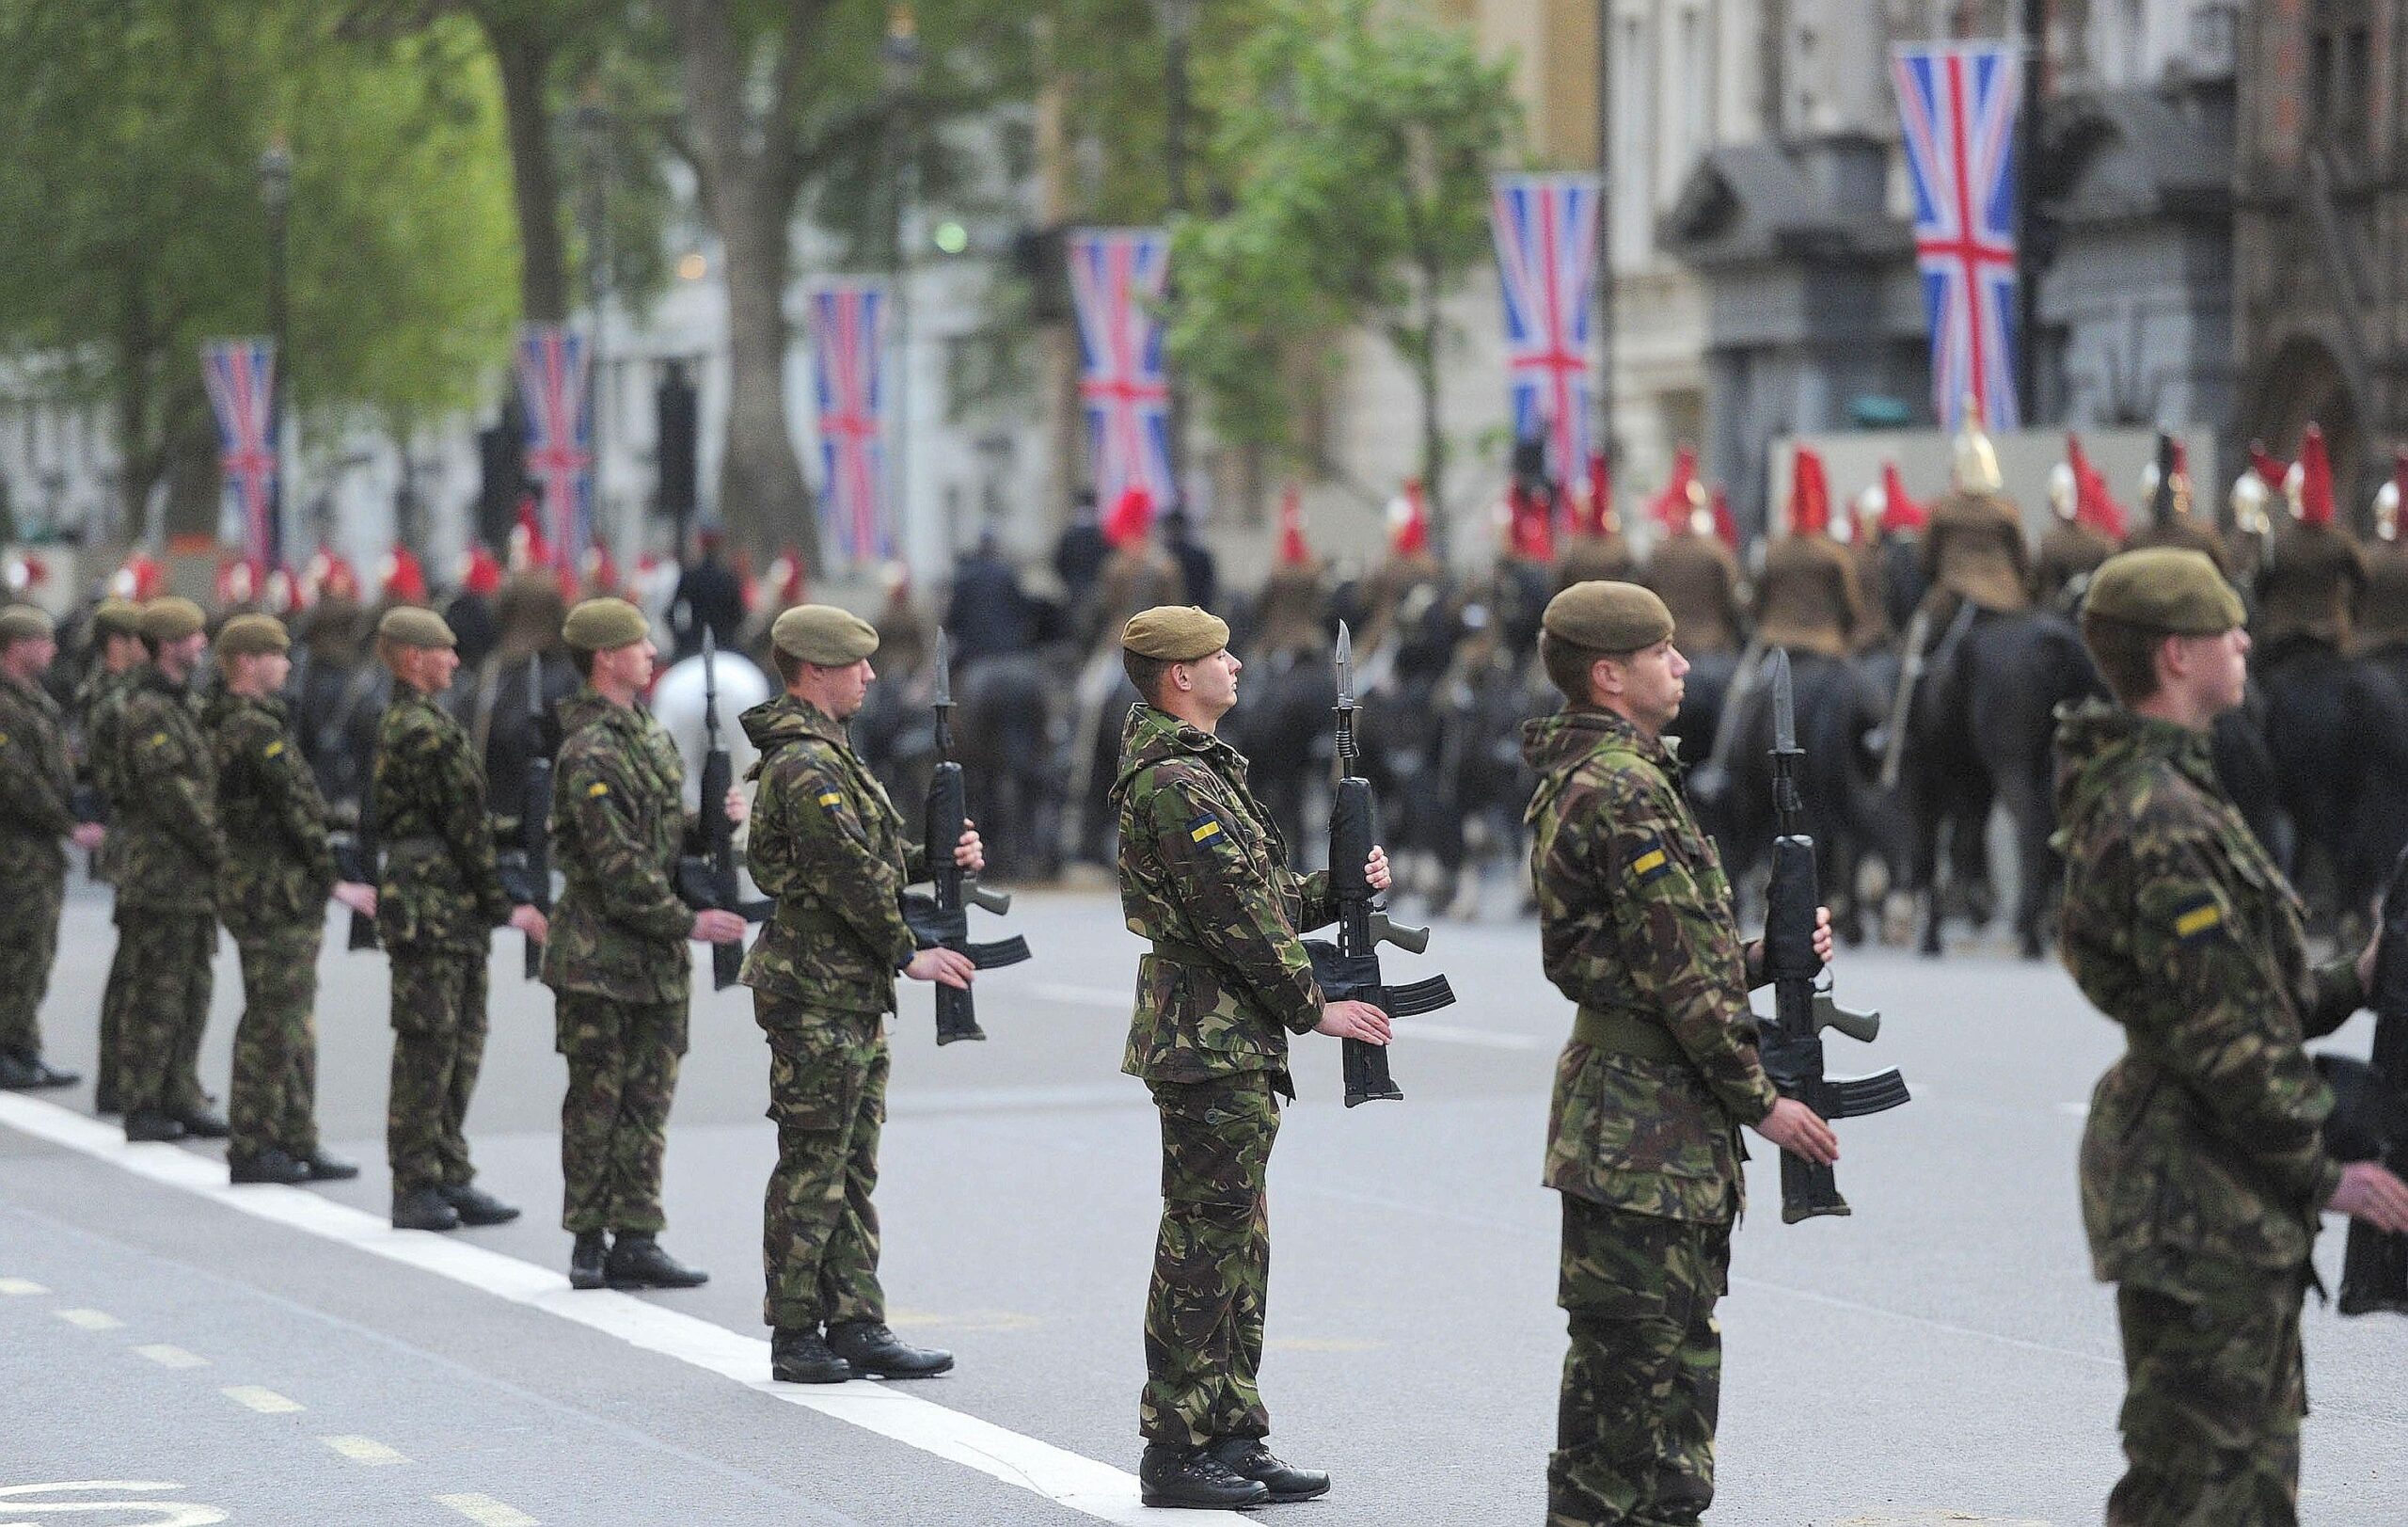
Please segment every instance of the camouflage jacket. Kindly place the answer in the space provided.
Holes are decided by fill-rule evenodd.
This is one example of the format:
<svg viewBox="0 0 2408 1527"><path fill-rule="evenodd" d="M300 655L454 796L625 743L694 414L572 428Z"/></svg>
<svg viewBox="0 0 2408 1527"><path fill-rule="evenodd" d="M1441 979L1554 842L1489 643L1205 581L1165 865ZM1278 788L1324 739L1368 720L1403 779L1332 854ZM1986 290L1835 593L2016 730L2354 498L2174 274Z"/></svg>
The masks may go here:
<svg viewBox="0 0 2408 1527"><path fill-rule="evenodd" d="M337 874L328 834L326 808L311 771L291 733L286 707L278 697L249 698L221 693L210 706L218 810L227 848L220 918L238 938L321 921Z"/></svg>
<svg viewBox="0 0 2408 1527"><path fill-rule="evenodd" d="M674 875L689 832L682 802L683 762L668 733L645 709L615 704L585 686L557 707L564 740L557 756L549 825L552 857L564 875L564 887L551 916L542 978L557 992L584 994L629 1003L683 1004L689 999L691 960L687 944L695 915L678 897Z"/></svg>
<svg viewBox="0 0 2408 1527"><path fill-rule="evenodd" d="M110 832L119 842L113 860L119 908L213 914L226 851L217 818L214 756L193 698L155 668L145 668L118 722L109 748L121 795Z"/></svg>
<svg viewBox="0 0 2408 1527"><path fill-rule="evenodd" d="M784 694L742 713L741 724L761 754L747 775L759 783L746 843L748 866L757 886L775 901L775 911L742 966L745 985L808 1009L874 1013L894 1011L895 973L911 959L918 943L901 915L900 892L925 872L925 850L908 840L903 821L884 789L853 751L843 724L801 699Z"/></svg>
<svg viewBox="0 0 2408 1527"><path fill-rule="evenodd" d="M24 684L0 676L0 916L14 910L15 899L42 882L62 876L67 863L61 840L74 829L69 796L73 779L60 708L39 683Z"/></svg>
<svg viewBox="0 0 2408 1527"><path fill-rule="evenodd" d="M2316 972L2306 963L2300 901L2218 786L2207 737L2093 700L2063 714L2058 733L2057 847L2068 865L2060 931L2064 959L2087 997L2126 1030L2127 1054L2106 1072L2094 1091L2079 1161L2084 1220L2097 1276L2181 1290L2187 1270L2208 1260L2277 1269L2302 1265L2340 1171L2320 1139L2332 1099L2303 1050L2303 1040L2336 1028L2364 998L2349 959Z"/></svg>
<svg viewBox="0 0 2408 1527"><path fill-rule="evenodd" d="M1323 1000L1299 933L1332 920L1326 874L1298 875L1287 866L1285 846L1272 818L1246 788L1246 761L1230 744L1147 704L1133 706L1122 733L1118 775L1109 793L1118 812L1118 874L1126 926L1156 946L1140 962L1133 1015L1122 1070L1149 1081L1191 1083L1245 1072L1285 1073L1288 1033L1309 1033L1323 1017Z"/></svg>
<svg viewBox="0 0 2408 1527"><path fill-rule="evenodd" d="M1524 724L1524 757L1541 778L1526 815L1532 833L1532 875L1540 910L1544 969L1560 991L1584 1008L1649 1036L1649 1047L1568 1042L1559 1063L1544 1175L1545 1185L1617 1208L1689 1221L1726 1222L1742 1202L1740 1127L1769 1114L1777 1094L1762 1069L1731 890L1712 842L1698 826L1680 792L1671 751L1618 714L1568 708Z"/></svg>
<svg viewBox="0 0 2408 1527"><path fill-rule="evenodd" d="M125 706L137 686L140 669L117 674L95 664L79 682L71 708L76 733L78 783L92 787L108 819L114 820L124 790L115 748ZM95 879L113 880L118 849L116 835L112 834L94 855L93 873Z"/></svg>
<svg viewBox="0 0 2408 1527"><path fill-rule="evenodd" d="M507 921L514 906L499 878L494 836L486 813L485 780L464 730L433 698L398 683L380 727L372 777L376 835L385 858L378 891L378 931L388 949L415 947L478 953L490 946L490 930Z"/></svg>

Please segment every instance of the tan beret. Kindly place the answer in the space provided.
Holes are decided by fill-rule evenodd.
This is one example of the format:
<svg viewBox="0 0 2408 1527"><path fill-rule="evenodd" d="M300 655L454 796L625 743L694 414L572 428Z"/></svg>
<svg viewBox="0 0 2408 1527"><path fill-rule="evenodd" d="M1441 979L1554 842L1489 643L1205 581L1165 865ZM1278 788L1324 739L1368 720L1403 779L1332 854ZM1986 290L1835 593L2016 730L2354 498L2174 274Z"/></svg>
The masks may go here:
<svg viewBox="0 0 2408 1527"><path fill-rule="evenodd" d="M2102 564L2092 576L2083 612L2146 628L2185 635L2219 634L2245 624L2246 612L2240 597L2205 553L2192 549L2159 547L2119 553Z"/></svg>
<svg viewBox="0 0 2408 1527"><path fill-rule="evenodd" d="M643 641L650 630L647 619L634 605L621 598L606 596L583 600L567 612L562 628L562 639L569 646L594 652L610 651Z"/></svg>
<svg viewBox="0 0 2408 1527"><path fill-rule="evenodd" d="M243 656L280 654L288 651L291 644L290 637L280 621L272 616L257 613L246 613L230 618L217 632L214 649L221 659Z"/></svg>
<svg viewBox="0 0 2408 1527"><path fill-rule="evenodd" d="M1226 622L1198 607L1160 606L1138 612L1126 623L1120 643L1125 650L1145 658L1170 662L1194 662L1228 647L1230 632Z"/></svg>
<svg viewBox="0 0 2408 1527"><path fill-rule="evenodd" d="M0 645L49 638L54 635L54 625L48 613L35 605L12 604L0 608Z"/></svg>
<svg viewBox="0 0 2408 1527"><path fill-rule="evenodd" d="M111 597L103 599L94 609L90 621L91 628L96 637L137 637L142 634L141 607L130 600Z"/></svg>
<svg viewBox="0 0 2408 1527"><path fill-rule="evenodd" d="M377 634L380 639L398 645L420 648L455 647L457 644L456 636L440 615L432 611L413 606L396 606L386 612L378 622Z"/></svg>
<svg viewBox="0 0 2408 1527"><path fill-rule="evenodd" d="M878 632L866 620L838 607L807 603L788 609L777 617L770 629L773 646L792 657L819 667L842 667L870 657L880 645Z"/></svg>
<svg viewBox="0 0 2408 1527"><path fill-rule="evenodd" d="M1592 651L1615 654L1635 652L1670 638L1674 632L1674 618L1661 598L1653 591L1634 583L1608 581L1576 582L1556 595L1543 612L1543 629L1560 639Z"/></svg>
<svg viewBox="0 0 2408 1527"><path fill-rule="evenodd" d="M206 618L199 606L189 599L176 596L161 596L143 605L141 611L141 635L154 642L171 642L186 638L204 630Z"/></svg>

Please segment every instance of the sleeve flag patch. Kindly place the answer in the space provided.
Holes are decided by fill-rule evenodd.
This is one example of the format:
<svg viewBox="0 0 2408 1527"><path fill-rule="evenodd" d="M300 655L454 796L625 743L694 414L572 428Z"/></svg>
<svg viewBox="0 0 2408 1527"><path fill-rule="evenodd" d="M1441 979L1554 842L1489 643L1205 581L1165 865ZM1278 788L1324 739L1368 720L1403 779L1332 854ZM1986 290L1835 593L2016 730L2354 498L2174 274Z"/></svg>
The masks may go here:
<svg viewBox="0 0 2408 1527"><path fill-rule="evenodd" d="M842 796L840 791L831 790L820 794L817 798L817 803L824 808L833 806L841 803Z"/></svg>
<svg viewBox="0 0 2408 1527"><path fill-rule="evenodd" d="M2187 906L2176 915L2174 925L2177 936L2185 943L2193 942L2208 937L2223 925L2223 915L2221 907L2211 899L2204 899Z"/></svg>
<svg viewBox="0 0 2408 1527"><path fill-rule="evenodd" d="M263 757L271 759L278 756L286 751L286 742L280 739L267 745L263 752Z"/></svg>
<svg viewBox="0 0 2408 1527"><path fill-rule="evenodd" d="M1223 833L1223 828L1216 817L1210 813L1204 813L1187 824L1188 835L1194 842L1201 844Z"/></svg>
<svg viewBox="0 0 2408 1527"><path fill-rule="evenodd" d="M588 787L586 793L589 798L601 798L609 795L609 787L607 783L597 781Z"/></svg>
<svg viewBox="0 0 2408 1527"><path fill-rule="evenodd" d="M1646 884L1669 873L1672 867L1666 848L1656 839L1653 845L1635 856L1630 863L1630 873L1639 884Z"/></svg>

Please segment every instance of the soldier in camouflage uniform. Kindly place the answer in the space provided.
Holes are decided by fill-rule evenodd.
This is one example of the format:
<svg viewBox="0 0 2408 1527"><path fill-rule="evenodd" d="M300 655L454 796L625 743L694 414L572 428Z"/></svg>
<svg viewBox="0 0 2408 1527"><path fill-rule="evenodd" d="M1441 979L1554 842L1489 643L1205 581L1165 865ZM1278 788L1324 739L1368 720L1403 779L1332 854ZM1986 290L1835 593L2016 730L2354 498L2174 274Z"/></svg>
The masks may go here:
<svg viewBox="0 0 2408 1527"><path fill-rule="evenodd" d="M2375 950L2317 969L2308 964L2300 901L2224 793L2210 760L2210 726L2242 700L2249 645L2241 601L2202 552L2164 548L2120 554L2095 575L2082 616L2083 637L2117 703L2094 700L2064 714L2058 736L2058 840L2068 868L2061 928L2063 957L2088 998L2126 1030L2127 1053L2103 1075L2093 1095L2079 1161L2083 1217L2097 1277L2115 1283L2129 1387L2120 1420L2129 1468L2107 1503L2109 1527L2289 1527L2296 1521L2301 1417L2305 1408L2300 1321L2321 1210L2350 1214L2394 1233L2408 1228L2408 1187L2374 1163L2337 1164L2321 1138L2333 1099L2304 1052L2303 1040L2331 1032L2362 1003Z"/></svg>
<svg viewBox="0 0 2408 1527"><path fill-rule="evenodd" d="M687 1039L691 962L686 942L736 943L745 927L736 912L690 910L676 892L677 862L694 835L683 807L683 768L674 742L637 700L649 688L656 653L643 614L622 599L598 597L569 611L561 632L586 683L558 707L562 739L556 762L549 832L553 859L565 877L545 946L543 978L555 992L558 1044L570 1073L561 1118L565 1227L575 1238L569 1275L573 1288L676 1288L701 1285L707 1275L679 1263L658 1246L666 1122ZM741 795L715 805L741 820Z"/></svg>
<svg viewBox="0 0 2408 1527"><path fill-rule="evenodd" d="M43 1059L38 1015L55 955L66 866L62 838L94 849L103 839L101 827L76 823L69 804L72 775L62 715L40 681L57 650L49 616L32 606L0 608L0 1090L72 1086L80 1076L50 1067Z"/></svg>
<svg viewBox="0 0 2408 1527"><path fill-rule="evenodd" d="M783 1382L831 1383L865 1374L885 1377L920 1377L950 1369L952 1354L903 1344L888 1328L878 1272L879 1225L872 1201L889 1063L884 1015L895 1010L895 974L967 988L974 972L967 956L939 947L922 948L902 917L898 894L926 872L923 846L911 841L888 795L850 746L845 724L862 707L879 638L869 624L833 606L801 605L779 614L771 628L772 658L785 692L744 713L740 722L761 755L748 776L758 782L746 856L754 881L776 909L742 969L771 1048L769 1117L778 1124L779 1160L767 1187L764 1233L765 1322L773 1328L773 1376ZM978 835L969 830L956 849L956 862L973 872L984 867Z"/></svg>
<svg viewBox="0 0 2408 1527"><path fill-rule="evenodd" d="M139 605L114 597L100 601L88 622L92 641L98 644L98 661L90 663L74 697L73 709L80 732L80 773L111 820L122 813L124 793L116 750L124 707L138 687L140 669L148 659L141 640ZM120 940L110 968L100 1010L95 1109L104 1115L119 1111L116 1081L118 1038L131 979L131 963ZM105 838L94 855L92 871L94 880L114 882L118 845Z"/></svg>
<svg viewBox="0 0 2408 1527"><path fill-rule="evenodd" d="M1579 1008L1572 1036L1559 1061L1543 1182L1563 1195L1560 1299L1570 1320L1556 1445L1548 1463L1548 1527L1660 1527L1697 1522L1711 1503L1721 1355L1714 1305L1726 1289L1732 1229L1743 1204L1741 1125L1814 1162L1837 1159L1836 1137L1803 1103L1779 1097L1761 1067L1747 992L1762 978L1762 944L1741 946L1729 885L1712 843L1690 814L1662 730L1678 711L1687 662L1672 646L1673 616L1656 595L1629 583L1587 582L1559 594L1545 614L1540 655L1565 708L1525 725L1524 756L1540 780L1528 810L1545 974ZM1826 915L1814 941L1821 959L1832 958Z"/></svg>
<svg viewBox="0 0 2408 1527"><path fill-rule="evenodd" d="M1139 1399L1144 1503L1212 1509L1309 1499L1328 1491L1328 1474L1289 1467L1267 1450L1268 1417L1258 1388L1270 1254L1264 1173L1279 1121L1277 1098L1293 1096L1287 1068L1289 1034L1324 1033L1386 1044L1387 1019L1365 1002L1324 1000L1298 933L1332 920L1326 875L1291 872L1276 825L1246 787L1246 762L1214 729L1235 701L1240 661L1228 651L1228 626L1199 609L1162 607L1138 613L1123 629L1124 664L1142 699L1128 714L1112 797L1118 814L1120 883L1126 926L1153 944L1142 962L1123 1071L1147 1082L1161 1117L1164 1205L1144 1326L1149 1377ZM1375 889L1389 883L1385 852L1375 849L1367 868Z"/></svg>
<svg viewBox="0 0 2408 1527"><path fill-rule="evenodd" d="M228 620L215 640L216 665L225 686L209 707L219 819L227 848L220 914L239 950L246 1003L236 1031L229 1105L229 1168L233 1183L294 1183L356 1178L359 1168L321 1152L314 1115L316 1048L313 1010L325 905L330 895L353 910L373 915L373 887L338 881L324 800L292 734L280 691L291 669L289 636L275 618L252 612Z"/></svg>
<svg viewBox="0 0 2408 1527"><path fill-rule="evenodd" d="M197 1059L212 995L217 885L226 854L216 815L214 756L189 689L207 644L202 612L189 600L171 596L150 600L143 609L143 640L150 660L118 723L119 735L111 746L122 796L116 826L118 889L115 918L129 978L118 1045L118 1090L129 1140L226 1137L229 1126L210 1111L197 1075Z"/></svg>
<svg viewBox="0 0 2408 1527"><path fill-rule="evenodd" d="M388 612L378 625L378 655L394 676L393 698L384 716L373 764L375 831L385 860L377 894L377 931L391 959L391 1016L394 1033L387 1132L396 1228L439 1231L507 1222L520 1212L475 1186L463 1128L485 1038L487 966L493 928L505 924L541 942L547 925L539 908L514 903L499 876L494 836L485 811L485 783L464 729L436 701L459 667L453 634L437 614L402 605Z"/></svg>

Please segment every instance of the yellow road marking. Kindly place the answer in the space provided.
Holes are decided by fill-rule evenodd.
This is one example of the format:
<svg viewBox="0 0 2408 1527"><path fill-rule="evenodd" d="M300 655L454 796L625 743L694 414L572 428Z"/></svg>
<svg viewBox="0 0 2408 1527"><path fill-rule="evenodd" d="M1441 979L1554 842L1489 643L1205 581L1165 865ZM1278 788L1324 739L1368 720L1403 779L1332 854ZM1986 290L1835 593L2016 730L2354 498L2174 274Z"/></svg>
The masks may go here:
<svg viewBox="0 0 2408 1527"><path fill-rule="evenodd" d="M536 1519L487 1495L470 1493L435 1496L436 1502L483 1527L541 1527Z"/></svg>
<svg viewBox="0 0 2408 1527"><path fill-rule="evenodd" d="M0 1279L0 1296L17 1296L40 1295L50 1292L45 1286L29 1280L10 1277Z"/></svg>
<svg viewBox="0 0 2408 1527"><path fill-rule="evenodd" d="M258 1386L231 1386L221 1391L227 1397L247 1408L263 1414L290 1413L305 1409L303 1406L270 1390Z"/></svg>
<svg viewBox="0 0 2408 1527"><path fill-rule="evenodd" d="M137 1346L134 1351L164 1366L171 1368L192 1368L208 1365L208 1360L187 1350L169 1344L161 1344Z"/></svg>
<svg viewBox="0 0 2408 1527"><path fill-rule="evenodd" d="M119 1328L124 1324L116 1317L99 1310L85 1308L56 1310L57 1317L83 1329L95 1331Z"/></svg>
<svg viewBox="0 0 2408 1527"><path fill-rule="evenodd" d="M387 1466L405 1463L410 1461L396 1450L367 1437L352 1435L320 1437L321 1442L339 1454L356 1462L372 1466Z"/></svg>

